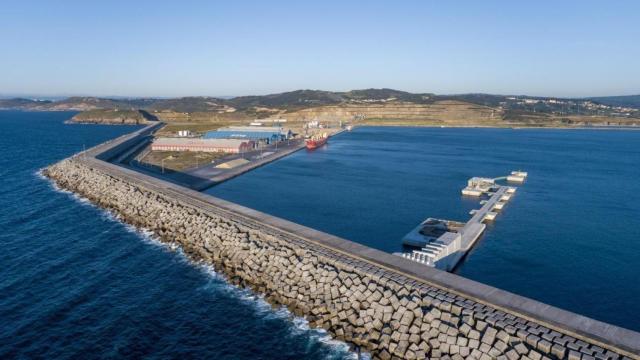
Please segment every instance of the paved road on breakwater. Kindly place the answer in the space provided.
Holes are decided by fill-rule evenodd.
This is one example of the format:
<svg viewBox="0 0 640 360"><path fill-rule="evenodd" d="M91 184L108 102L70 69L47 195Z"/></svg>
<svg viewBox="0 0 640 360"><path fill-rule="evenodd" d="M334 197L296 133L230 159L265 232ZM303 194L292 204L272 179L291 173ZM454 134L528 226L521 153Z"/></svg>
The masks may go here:
<svg viewBox="0 0 640 360"><path fill-rule="evenodd" d="M574 314L450 274L425 267L391 255L292 223L203 194L196 192L93 158L104 151L113 152L110 156L135 142L135 134L97 147L78 157L81 162L132 184L136 184L202 210L268 229L277 236L299 244L316 252L367 272L424 290L445 301L461 301L476 313L499 322L511 324L525 335L537 337L536 343L545 350L547 341L541 341L550 337L555 347L557 338L568 339L562 346L566 351L562 354L573 355L588 354L597 351L598 345L635 358L640 346L640 337L638 333L619 328Z"/></svg>

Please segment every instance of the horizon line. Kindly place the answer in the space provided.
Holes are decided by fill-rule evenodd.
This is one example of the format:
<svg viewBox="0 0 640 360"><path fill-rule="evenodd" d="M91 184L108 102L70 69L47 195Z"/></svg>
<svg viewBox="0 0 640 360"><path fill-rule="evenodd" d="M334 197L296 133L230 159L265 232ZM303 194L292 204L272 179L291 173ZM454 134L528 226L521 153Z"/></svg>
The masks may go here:
<svg viewBox="0 0 640 360"><path fill-rule="evenodd" d="M335 93L344 93L352 91L371 90L388 90L399 91L417 95L422 94L426 95L445 96L476 95L507 96L542 98L575 99L584 99L604 97L640 96L640 91L626 94L602 95L572 96L536 95L523 93L519 94L511 93L469 92L447 93L423 92L414 92L385 87L379 88L366 88L346 90L330 90L302 88L277 92L269 92L260 94L230 95L147 95L103 95L70 93L64 94L42 94L22 93L0 92L0 99L10 99L23 98L31 100L49 100L53 101L66 99L74 97L84 97L108 99L167 99L190 98L217 98L226 100L241 97L276 95L298 91L321 91Z"/></svg>

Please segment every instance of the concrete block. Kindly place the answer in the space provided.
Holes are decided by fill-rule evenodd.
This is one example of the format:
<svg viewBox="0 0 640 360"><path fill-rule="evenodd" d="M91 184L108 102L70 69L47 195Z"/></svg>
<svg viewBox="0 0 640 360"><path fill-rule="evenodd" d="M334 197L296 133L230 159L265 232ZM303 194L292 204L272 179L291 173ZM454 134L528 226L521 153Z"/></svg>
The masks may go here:
<svg viewBox="0 0 640 360"><path fill-rule="evenodd" d="M531 350L528 354L527 356L531 359L534 360L542 360L542 354L533 350Z"/></svg>
<svg viewBox="0 0 640 360"><path fill-rule="evenodd" d="M459 337L461 336L457 337L456 344L460 346L467 346L468 342L468 339L464 337Z"/></svg>
<svg viewBox="0 0 640 360"><path fill-rule="evenodd" d="M537 344L536 348L542 352L542 353L547 354L551 354L552 343L546 340L540 340Z"/></svg>
<svg viewBox="0 0 640 360"><path fill-rule="evenodd" d="M558 358L563 359L566 353L566 348L558 344L554 344L551 348L551 354Z"/></svg>
<svg viewBox="0 0 640 360"><path fill-rule="evenodd" d="M568 360L581 360L581 356L582 356L580 352L574 350L570 350L568 354Z"/></svg>
<svg viewBox="0 0 640 360"><path fill-rule="evenodd" d="M480 347L480 343L479 340L475 339L470 339L468 345L470 348L474 349L478 349Z"/></svg>
<svg viewBox="0 0 640 360"><path fill-rule="evenodd" d="M494 342L498 331L495 328L491 327L487 327L482 338L481 342L486 343L484 344L492 345Z"/></svg>
<svg viewBox="0 0 640 360"><path fill-rule="evenodd" d="M465 358L467 358L471 352L470 348L466 346L459 346L459 354Z"/></svg>
<svg viewBox="0 0 640 360"><path fill-rule="evenodd" d="M514 349L519 353L517 354L523 355L528 353L529 351L525 345L521 343L514 346Z"/></svg>

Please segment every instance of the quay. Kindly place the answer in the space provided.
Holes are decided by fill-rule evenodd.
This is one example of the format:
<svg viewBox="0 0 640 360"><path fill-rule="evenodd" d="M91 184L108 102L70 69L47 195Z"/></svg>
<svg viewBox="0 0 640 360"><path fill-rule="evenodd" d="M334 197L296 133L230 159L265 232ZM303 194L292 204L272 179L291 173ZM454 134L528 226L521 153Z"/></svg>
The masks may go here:
<svg viewBox="0 0 640 360"><path fill-rule="evenodd" d="M211 171L214 166L197 169L189 172L190 175L209 179L210 183L205 184L196 190L200 191L233 178L241 175L252 170L287 156L305 148L305 144L303 140L294 140L291 145L281 145L281 150L269 154L240 166L236 167L224 172L219 172ZM340 129L330 135L330 138L334 137L344 132L346 129Z"/></svg>
<svg viewBox="0 0 640 360"><path fill-rule="evenodd" d="M297 316L306 316L311 327L323 328L334 337L368 353L375 359L556 359L587 359L640 360L640 333L595 320L356 243L208 195L109 161L138 145L154 128L149 127L97 146L44 169L43 173L61 188L71 191L116 214L125 222L151 231L160 241L180 246L187 257L196 262L210 264L232 283L264 295L271 304L289 307Z"/></svg>
<svg viewBox="0 0 640 360"><path fill-rule="evenodd" d="M255 154L250 160L246 160L247 154L233 154L224 158L223 163L214 163L183 171L163 171L146 166L138 160L140 154L151 146L154 134L163 127L164 123L152 124L139 139L135 146L128 147L126 151L113 155L109 152L101 156L105 160L130 168L136 171L198 191L202 191L294 153L306 148L303 140L295 139L281 144L273 150L270 149L262 155ZM342 128L329 136L334 137L347 130Z"/></svg>

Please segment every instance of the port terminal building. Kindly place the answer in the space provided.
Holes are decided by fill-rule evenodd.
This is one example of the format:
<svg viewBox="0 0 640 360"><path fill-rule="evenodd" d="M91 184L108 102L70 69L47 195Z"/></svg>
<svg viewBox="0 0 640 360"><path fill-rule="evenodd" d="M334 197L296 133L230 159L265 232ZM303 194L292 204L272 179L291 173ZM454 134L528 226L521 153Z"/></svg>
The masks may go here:
<svg viewBox="0 0 640 360"><path fill-rule="evenodd" d="M292 134L291 130L285 130L284 128L275 126L274 127L252 126L229 126L231 127L221 128L215 131L209 131L204 135L204 139L236 139L249 140L258 143L264 143L269 144L291 138L293 134Z"/></svg>
<svg viewBox="0 0 640 360"><path fill-rule="evenodd" d="M151 148L154 151L183 151L206 152L241 153L253 150L255 147L255 141L248 139L208 138L167 138L158 138L153 141Z"/></svg>

